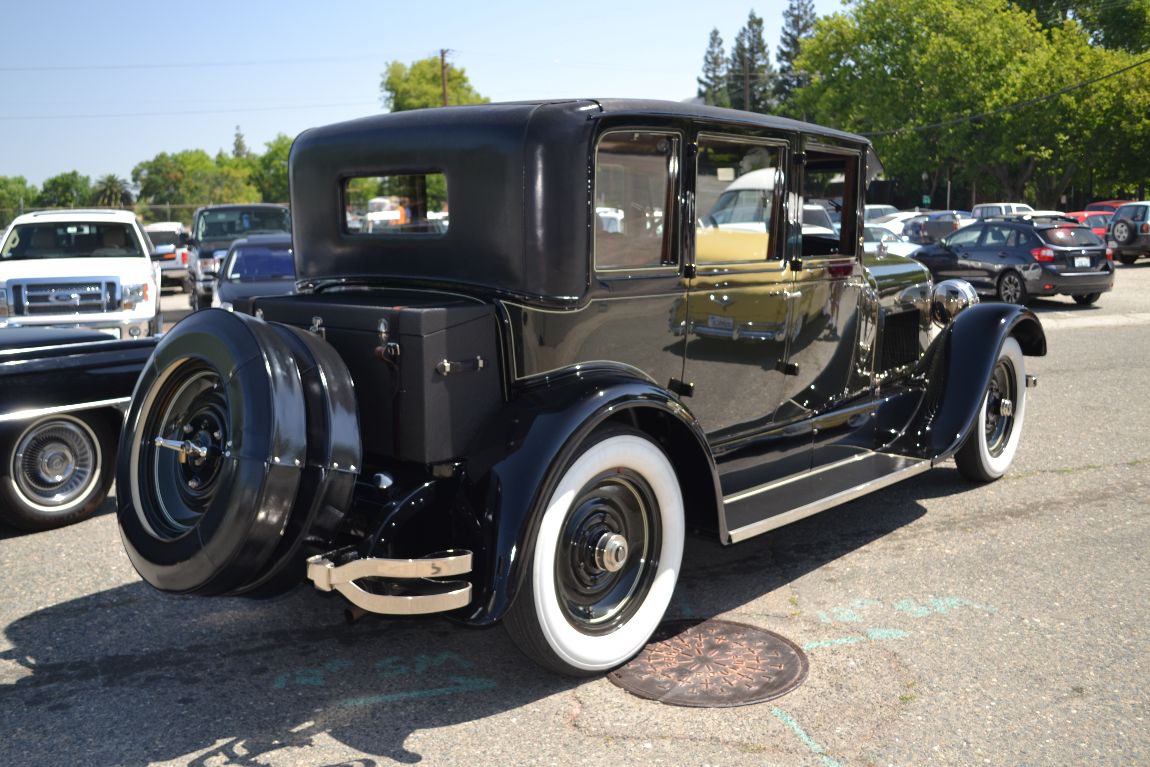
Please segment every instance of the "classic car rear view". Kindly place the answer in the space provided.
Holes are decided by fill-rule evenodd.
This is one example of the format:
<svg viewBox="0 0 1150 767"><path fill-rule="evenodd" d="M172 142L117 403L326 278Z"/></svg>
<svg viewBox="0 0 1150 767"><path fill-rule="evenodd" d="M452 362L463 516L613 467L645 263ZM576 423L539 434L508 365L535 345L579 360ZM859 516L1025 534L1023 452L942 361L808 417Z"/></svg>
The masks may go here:
<svg viewBox="0 0 1150 767"><path fill-rule="evenodd" d="M665 102L575 100L435 109L384 115L307 131L296 140L290 160L297 294L235 301L234 312L207 309L183 320L159 343L135 390L119 455L119 520L127 553L141 576L158 589L178 593L271 596L308 579L321 591L337 591L358 610L386 614L445 613L469 625L503 622L517 645L535 661L562 674L593 674L622 664L642 648L662 619L675 587L687 530L700 530L733 544L919 473L953 455L962 474L986 482L1007 472L1020 440L1028 386L1023 355L1045 353L1044 334L1035 316L1019 306L979 304L972 288L956 280L932 286L925 267L897 255L864 260L861 239L865 187L880 168L866 139L837 131L748 113ZM842 215L837 229L802 225L806 199L832 200Z"/></svg>

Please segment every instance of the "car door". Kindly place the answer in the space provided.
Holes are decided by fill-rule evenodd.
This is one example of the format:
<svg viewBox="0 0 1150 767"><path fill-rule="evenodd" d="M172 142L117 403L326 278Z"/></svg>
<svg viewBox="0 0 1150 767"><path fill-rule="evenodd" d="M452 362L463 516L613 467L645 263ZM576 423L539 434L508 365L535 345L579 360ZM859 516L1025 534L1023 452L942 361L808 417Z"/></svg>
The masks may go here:
<svg viewBox="0 0 1150 767"><path fill-rule="evenodd" d="M957 231L932 246L923 248L916 252L914 257L929 269L933 278L936 283L947 279L964 278L971 257L977 249L984 225L974 224Z"/></svg>
<svg viewBox="0 0 1150 767"><path fill-rule="evenodd" d="M800 208L786 206L785 170L789 154L786 140L702 132L697 137L694 199L696 224L693 233L694 276L689 287L685 310L677 321L685 339L684 379L692 385L692 395L687 403L706 434L717 460L724 494L730 494L809 467L809 442L803 437L774 431L775 413L784 389L789 304L793 278L784 257L783 235L786 210L798 216Z"/></svg>
<svg viewBox="0 0 1150 767"><path fill-rule="evenodd" d="M983 227L983 231L977 243L966 251L959 260L960 268L958 275L969 282L980 292L990 292L995 291L999 274L1009 265L1018 265L1018 232L1015 227L1002 223L988 223Z"/></svg>

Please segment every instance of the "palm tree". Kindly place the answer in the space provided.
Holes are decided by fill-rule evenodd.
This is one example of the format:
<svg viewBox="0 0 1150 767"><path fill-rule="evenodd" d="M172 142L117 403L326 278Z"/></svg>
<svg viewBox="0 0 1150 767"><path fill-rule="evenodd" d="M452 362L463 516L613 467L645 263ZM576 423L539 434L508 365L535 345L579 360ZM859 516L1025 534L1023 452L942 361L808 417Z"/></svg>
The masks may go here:
<svg viewBox="0 0 1150 767"><path fill-rule="evenodd" d="M113 174L108 174L98 179L92 189L92 199L94 205L109 207L130 207L134 201L130 187L127 181Z"/></svg>

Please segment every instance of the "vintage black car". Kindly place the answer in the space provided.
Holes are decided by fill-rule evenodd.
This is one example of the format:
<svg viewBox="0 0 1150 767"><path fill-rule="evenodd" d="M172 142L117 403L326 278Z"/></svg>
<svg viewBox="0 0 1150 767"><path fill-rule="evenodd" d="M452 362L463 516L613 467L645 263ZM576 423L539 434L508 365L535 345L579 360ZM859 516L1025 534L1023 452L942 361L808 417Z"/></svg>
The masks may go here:
<svg viewBox="0 0 1150 767"><path fill-rule="evenodd" d="M569 100L446 108L383 115L306 131L296 139L289 160L298 294L236 302L234 313L212 310L189 315L162 340L136 386L118 459L119 521L128 556L143 578L161 590L189 594L273 595L307 578L320 590L340 592L360 610L389 614L444 612L469 625L503 622L524 653L550 669L577 676L608 670L638 653L659 623L675 589L687 529L707 531L726 544L741 541L920 473L954 455L961 473L984 482L1006 473L1020 440L1028 385L1023 355L1045 354L1044 330L1024 307L979 303L967 284L950 282L932 288L926 268L903 257L864 259L860 236L866 183L880 168L866 139L823 127L748 113L674 103L618 100ZM347 211L381 195L404 207L402 227L349 228ZM713 212L727 187L751 172L768 178L729 203L755 207L742 226L721 225ZM803 202L809 198L841 200L840 231L802 226Z"/></svg>
<svg viewBox="0 0 1150 767"><path fill-rule="evenodd" d="M135 381L155 346L154 337L119 341L100 331L81 328L31 327L0 329L0 493L0 523L28 530L44 530L78 522L92 515L105 501L114 476L115 456L123 419Z"/></svg>

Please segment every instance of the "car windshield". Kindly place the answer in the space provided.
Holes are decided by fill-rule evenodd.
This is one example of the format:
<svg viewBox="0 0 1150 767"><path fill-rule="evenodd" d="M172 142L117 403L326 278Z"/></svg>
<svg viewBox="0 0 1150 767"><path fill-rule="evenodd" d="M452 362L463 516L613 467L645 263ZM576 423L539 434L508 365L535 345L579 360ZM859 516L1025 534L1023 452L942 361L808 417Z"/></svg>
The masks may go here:
<svg viewBox="0 0 1150 767"><path fill-rule="evenodd" d="M179 245L179 235L175 231L165 230L148 230L149 239L157 246L172 246Z"/></svg>
<svg viewBox="0 0 1150 767"><path fill-rule="evenodd" d="M204 211L197 221L195 235L197 239L234 239L254 233L290 232L290 217L287 210L276 208L254 208L228 208Z"/></svg>
<svg viewBox="0 0 1150 767"><path fill-rule="evenodd" d="M1047 242L1053 245L1068 247L1099 246L1104 244L1089 228L1081 227L1060 227L1042 230L1038 233Z"/></svg>
<svg viewBox="0 0 1150 767"><path fill-rule="evenodd" d="M233 254L225 273L224 279L231 281L248 282L268 280L294 279L295 274L292 250L289 245L277 246L252 246L239 247Z"/></svg>
<svg viewBox="0 0 1150 767"><path fill-rule="evenodd" d="M30 260L63 258L144 256L147 252L129 224L117 223L36 222L14 226L0 249L0 260Z"/></svg>

